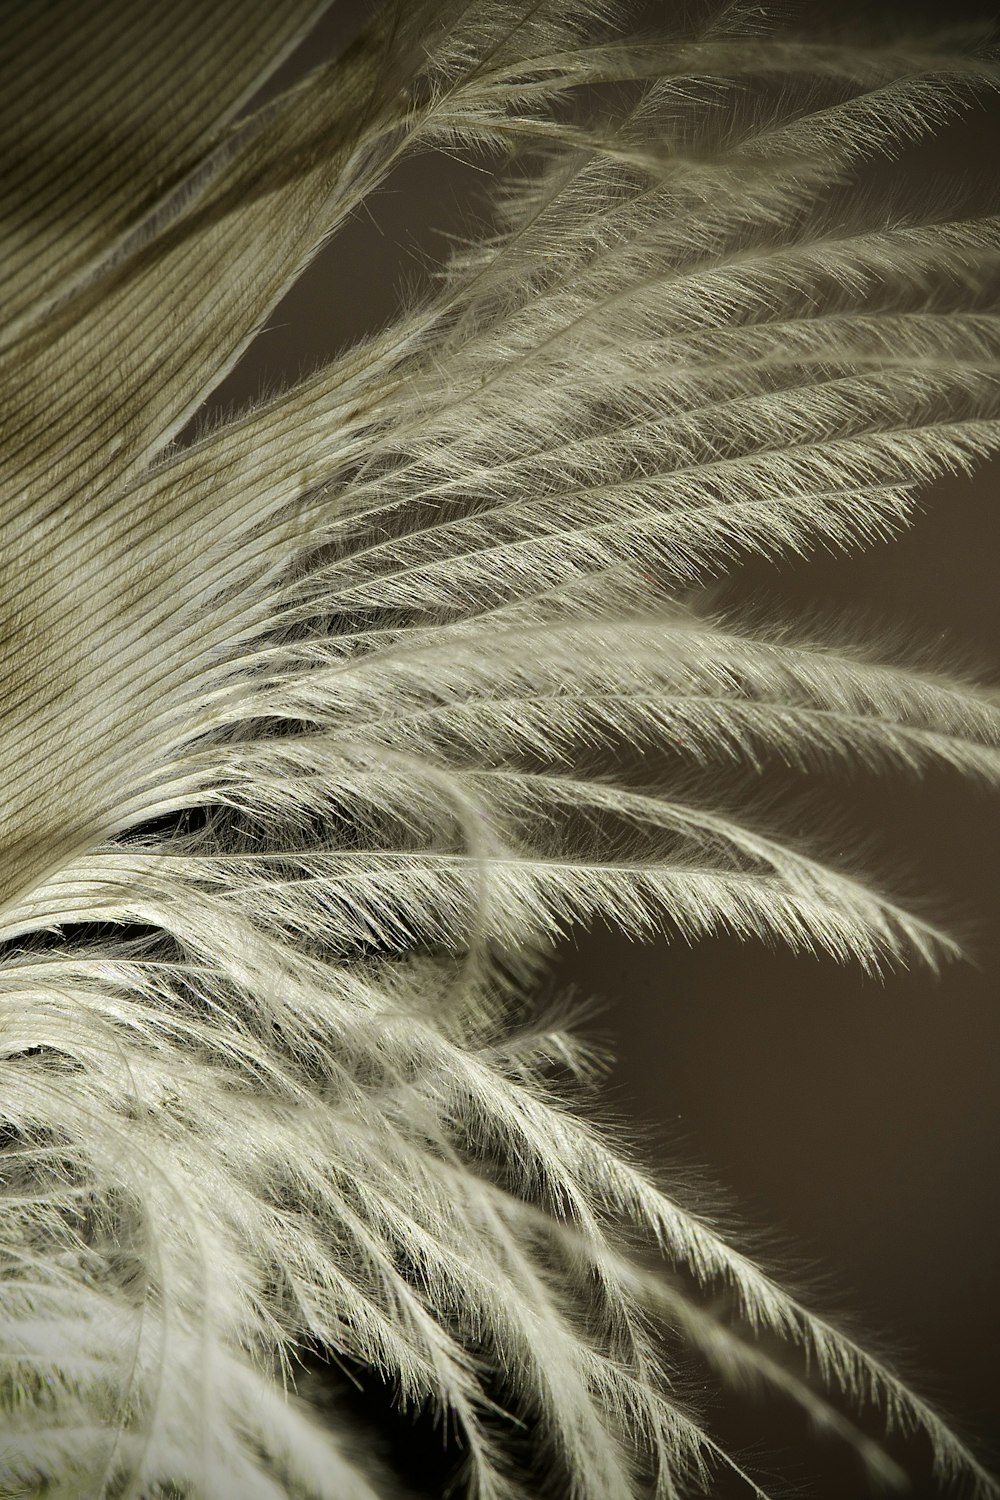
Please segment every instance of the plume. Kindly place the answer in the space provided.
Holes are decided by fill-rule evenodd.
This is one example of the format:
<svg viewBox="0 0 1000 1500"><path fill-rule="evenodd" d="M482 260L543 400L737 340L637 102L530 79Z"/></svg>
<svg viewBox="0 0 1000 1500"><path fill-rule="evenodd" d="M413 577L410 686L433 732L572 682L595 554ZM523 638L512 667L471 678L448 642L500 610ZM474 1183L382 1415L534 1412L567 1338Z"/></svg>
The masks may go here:
<svg viewBox="0 0 1000 1500"><path fill-rule="evenodd" d="M900 167L891 189L871 184L999 78L983 28L814 35L740 5L648 25L603 0L416 0L370 17L342 53L286 88L261 89L326 8L316 0L8 1L2 79L2 736L0 1038L3 1063L0 1492L58 1500L373 1500L406 1490L338 1412L309 1399L304 1362L320 1356L380 1381L400 1408L437 1413L457 1463L452 1492L484 1500L709 1495L734 1471L758 1497L765 1485L718 1437L682 1379L687 1350L721 1383L770 1388L859 1455L872 1482L900 1477L886 1450L851 1414L879 1404L890 1427L927 1434L939 1475L982 1500L998 1490L967 1446L898 1377L677 1202L572 1100L594 1059L533 1002L554 944L572 924L604 919L638 937L730 931L865 965L948 958L957 941L925 911L800 841L748 790L768 764L921 773L938 765L996 783L1000 720L995 698L935 663L884 664L865 643L756 625L719 611L708 590L747 558L858 546L899 529L934 476L970 470L1000 439L1000 219ZM192 431L196 415L311 260L409 154L457 152L482 165L488 222L382 326L265 401Z"/></svg>

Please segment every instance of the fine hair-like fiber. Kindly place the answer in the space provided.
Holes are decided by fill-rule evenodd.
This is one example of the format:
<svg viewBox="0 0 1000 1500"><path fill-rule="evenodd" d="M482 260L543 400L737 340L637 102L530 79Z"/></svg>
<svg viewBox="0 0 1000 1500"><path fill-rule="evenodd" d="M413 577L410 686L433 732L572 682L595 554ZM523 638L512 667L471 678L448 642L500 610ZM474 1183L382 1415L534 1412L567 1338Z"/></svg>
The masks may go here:
<svg viewBox="0 0 1000 1500"><path fill-rule="evenodd" d="M751 1387L802 1407L823 1443L856 1450L858 1494L905 1479L881 1432L923 1432L941 1485L982 1500L1000 1491L970 1449L910 1386L669 1192L573 1100L596 1062L560 1019L534 1005L554 943L574 924L603 919L637 938L729 931L865 966L959 956L948 925L798 834L765 788L767 764L1000 778L997 697L936 661L884 659L873 644L721 612L710 591L746 558L858 547L903 527L929 480L970 469L1000 441L1000 216L964 199L959 175L931 191L919 170L919 143L1000 81L988 28L959 24L828 28L753 5L659 6L654 21L604 0L401 0L370 15L340 54L291 84L260 91L328 7L319 0L7 0L0 71L3 795L0 814L0 1495L67 1500L392 1500L411 1491L303 1366L324 1359L378 1380L398 1408L438 1414L456 1500L674 1500L742 1480L748 1496L779 1491L716 1431L703 1387ZM265 400L198 428L191 423L314 256L409 154L455 152L481 166L483 225L381 326Z"/></svg>

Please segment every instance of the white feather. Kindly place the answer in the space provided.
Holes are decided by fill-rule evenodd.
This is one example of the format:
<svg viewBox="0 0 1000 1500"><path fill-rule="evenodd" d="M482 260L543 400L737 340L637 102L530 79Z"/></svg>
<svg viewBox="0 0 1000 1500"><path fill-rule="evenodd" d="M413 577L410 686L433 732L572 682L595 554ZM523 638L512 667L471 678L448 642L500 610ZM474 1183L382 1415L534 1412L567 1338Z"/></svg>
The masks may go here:
<svg viewBox="0 0 1000 1500"><path fill-rule="evenodd" d="M564 1035L514 1024L547 946L570 924L602 916L634 935L727 929L878 965L957 952L949 933L873 883L804 849L744 786L765 766L861 763L895 776L942 764L994 784L1000 777L997 701L943 669L887 666L840 642L796 640L701 616L691 590L747 555L856 545L904 525L919 487L943 471L966 471L1000 441L999 220L919 201L888 217L856 185L869 165L940 127L998 73L975 29L866 44L772 32L731 7L701 31L634 37L615 7L578 1L397 6L334 62L248 117L238 112L322 6L174 5L58 2L51 17L14 0L0 98L21 146L0 172L8 319L0 344L4 804L0 818L2 1132L0 1487L6 1495L362 1500L402 1493L387 1471L289 1391L311 1346L381 1376L400 1403L442 1413L478 1500L528 1500L547 1464L558 1494L588 1500L709 1493L720 1464L765 1491L691 1409L662 1358L662 1327L706 1356L724 1384L751 1380L798 1400L820 1430L855 1446L873 1480L900 1475L843 1404L881 1401L890 1423L928 1433L940 1473L998 1493L976 1459L917 1395L674 1201L559 1099L550 1074L587 1065ZM315 375L181 447L174 441L320 247L408 151L471 148L497 171L495 230L455 253L433 292ZM774 1339L805 1349L816 1378L775 1354ZM735 1312L727 1321L710 1303L724 1286Z"/></svg>

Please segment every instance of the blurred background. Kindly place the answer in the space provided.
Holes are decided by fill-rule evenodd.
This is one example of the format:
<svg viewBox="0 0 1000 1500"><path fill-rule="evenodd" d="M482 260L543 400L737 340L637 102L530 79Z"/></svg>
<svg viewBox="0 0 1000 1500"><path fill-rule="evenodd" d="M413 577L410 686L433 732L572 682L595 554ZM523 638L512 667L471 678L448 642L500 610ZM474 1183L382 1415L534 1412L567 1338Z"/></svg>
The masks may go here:
<svg viewBox="0 0 1000 1500"><path fill-rule="evenodd" d="M582 1022L584 1032L615 1054L599 1113L628 1129L667 1186L688 1203L721 1205L725 1221L820 1308L854 1325L972 1438L987 1461L1000 1468L1000 1320L996 1283L1000 1195L1000 1116L995 1105L1000 1074L999 797L943 774L909 784L860 775L830 780L819 799L851 833L836 845L849 863L852 837L872 841L883 865L966 933L977 962L952 964L941 975L902 971L874 981L853 968L725 939L633 945L610 932L578 933L561 953L551 988L599 1001ZM970 481L946 481L928 491L923 513L907 535L856 556L741 566L726 586L725 601L779 616L831 620L862 639L892 630L997 682L1000 672L1000 590L997 586L1000 463ZM239 405L305 371L388 319L406 292L420 288L448 251L449 238L486 219L484 170L440 153L413 159L400 168L310 268L212 404L216 411ZM805 1461L806 1441L789 1412L719 1412L719 1421L753 1462L784 1474L788 1492L843 1498L862 1493L857 1471L830 1448L819 1479ZM967 170L988 195L1000 161L1000 97L984 100L923 157L929 173ZM364 11L342 3L282 71L269 93L337 50L356 31ZM418 1475L435 1440L399 1429L397 1451ZM919 1443L905 1451L918 1494L939 1495Z"/></svg>

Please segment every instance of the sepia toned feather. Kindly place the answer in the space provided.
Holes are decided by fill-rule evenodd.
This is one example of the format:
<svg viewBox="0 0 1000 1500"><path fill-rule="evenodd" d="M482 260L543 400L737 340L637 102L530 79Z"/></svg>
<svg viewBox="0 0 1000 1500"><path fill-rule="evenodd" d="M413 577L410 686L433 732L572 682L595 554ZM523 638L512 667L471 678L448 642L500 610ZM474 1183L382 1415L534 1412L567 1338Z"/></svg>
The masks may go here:
<svg viewBox="0 0 1000 1500"><path fill-rule="evenodd" d="M636 937L729 931L863 964L942 960L960 951L946 927L867 874L809 848L756 785L768 765L919 774L940 765L991 784L1000 779L1000 706L939 662L885 664L863 643L753 626L709 608L700 591L746 557L855 546L897 531L936 475L967 471L1000 444L1000 217L905 188L898 206L857 184L1000 80L984 29L817 39L741 6L644 29L616 6L568 1L388 5L338 58L255 106L250 102L326 8L323 4L10 3L4 8L0 532L3 807L0 811L0 1165L0 1493L66 1500L373 1500L407 1491L341 1416L307 1400L303 1363L314 1352L379 1379L401 1409L437 1412L456 1455L455 1493L490 1500L706 1495L727 1470L758 1497L772 1492L715 1434L666 1358L671 1339L703 1357L720 1382L791 1396L829 1438L854 1446L873 1485L904 1476L852 1413L879 1404L888 1428L927 1434L940 1478L984 1498L998 1487L946 1423L887 1367L796 1299L568 1104L560 1079L589 1076L588 1054L559 1027L531 1020L530 993L554 941L572 924L602 918ZM470 152L491 179L491 222L383 327L269 399L191 435L190 423L311 260L409 153Z"/></svg>

